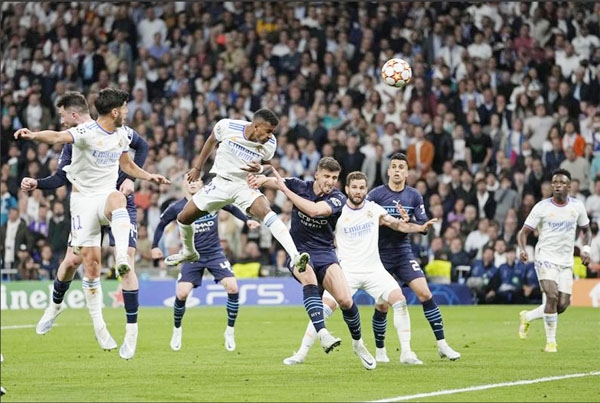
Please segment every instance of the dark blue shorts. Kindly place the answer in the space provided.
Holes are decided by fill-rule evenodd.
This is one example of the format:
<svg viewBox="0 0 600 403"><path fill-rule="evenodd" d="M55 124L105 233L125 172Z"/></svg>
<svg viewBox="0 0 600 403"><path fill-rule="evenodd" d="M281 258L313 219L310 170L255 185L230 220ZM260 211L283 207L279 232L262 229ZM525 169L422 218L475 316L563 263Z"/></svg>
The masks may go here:
<svg viewBox="0 0 600 403"><path fill-rule="evenodd" d="M137 208L134 202L134 196L135 195L131 194L126 197L127 201L127 209L130 219L131 223L131 227L129 237L129 247L136 248L137 246ZM103 227L103 232L107 233L109 237L109 242L110 246L115 247L115 241L109 226Z"/></svg>
<svg viewBox="0 0 600 403"><path fill-rule="evenodd" d="M384 266L389 273L396 277L400 284L408 284L415 279L426 276L425 275L411 251L402 250L400 251L394 251L390 253L379 253Z"/></svg>
<svg viewBox="0 0 600 403"><path fill-rule="evenodd" d="M225 255L221 253L222 254L208 256L203 254L198 262L187 262L182 264L179 276L178 277L177 282L188 282L193 284L194 288L201 286L205 268L213 275L215 284L219 282L223 279L234 276L231 266Z"/></svg>
<svg viewBox="0 0 600 403"><path fill-rule="evenodd" d="M308 251L310 257L309 264L313 269L316 275L318 282L318 284L322 284L324 278L327 270L332 264L340 264L336 253L334 249L330 250ZM290 272L293 272L293 268L291 265L291 259L289 255L286 261L286 266Z"/></svg>

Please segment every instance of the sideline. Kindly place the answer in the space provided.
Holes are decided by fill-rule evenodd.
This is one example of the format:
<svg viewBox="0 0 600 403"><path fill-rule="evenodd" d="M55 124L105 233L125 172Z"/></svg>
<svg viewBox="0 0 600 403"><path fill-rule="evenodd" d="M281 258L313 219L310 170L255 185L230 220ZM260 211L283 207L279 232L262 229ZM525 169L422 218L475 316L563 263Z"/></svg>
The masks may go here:
<svg viewBox="0 0 600 403"><path fill-rule="evenodd" d="M477 391L496 388L521 385L532 384L572 378L577 378L591 376L600 376L600 371L593 371L586 373L570 374L558 376L546 377L528 380L515 381L511 382L506 382L469 387L457 389L451 389L425 393L421 393L410 395L399 396L385 399L370 401L370 403L383 402L390 402L403 401L420 398L425 398L434 396L447 395L458 393Z"/></svg>

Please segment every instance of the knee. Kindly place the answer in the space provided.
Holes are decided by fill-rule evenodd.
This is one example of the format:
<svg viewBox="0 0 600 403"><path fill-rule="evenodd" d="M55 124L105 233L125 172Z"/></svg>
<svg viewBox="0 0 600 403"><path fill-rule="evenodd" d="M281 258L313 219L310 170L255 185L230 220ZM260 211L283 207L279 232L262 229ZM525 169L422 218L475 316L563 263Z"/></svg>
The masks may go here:
<svg viewBox="0 0 600 403"><path fill-rule="evenodd" d="M113 192L109 195L108 199L110 204L113 209L124 207L126 206L126 198L124 194L120 192Z"/></svg>
<svg viewBox="0 0 600 403"><path fill-rule="evenodd" d="M176 292L176 296L180 301L184 301L187 299L189 292L188 292L184 290L177 290Z"/></svg>
<svg viewBox="0 0 600 403"><path fill-rule="evenodd" d="M338 303L342 310L346 310L351 308L353 304L353 299L350 297L346 298L340 298L340 300L338 300Z"/></svg>
<svg viewBox="0 0 600 403"><path fill-rule="evenodd" d="M565 312L569 305L569 302L565 302L563 303L559 303L557 307L557 313L559 314L563 314L561 313Z"/></svg>
<svg viewBox="0 0 600 403"><path fill-rule="evenodd" d="M238 285L234 278L232 278L232 281L225 281L224 280L223 285L228 295L229 294L233 294L238 293Z"/></svg>
<svg viewBox="0 0 600 403"><path fill-rule="evenodd" d="M433 297L431 292L428 287L423 290L420 290L417 292L416 293L419 300L422 303L429 300Z"/></svg>
<svg viewBox="0 0 600 403"><path fill-rule="evenodd" d="M546 304L552 306L557 306L558 304L559 299L558 296L558 292L552 291L548 292L546 292Z"/></svg>

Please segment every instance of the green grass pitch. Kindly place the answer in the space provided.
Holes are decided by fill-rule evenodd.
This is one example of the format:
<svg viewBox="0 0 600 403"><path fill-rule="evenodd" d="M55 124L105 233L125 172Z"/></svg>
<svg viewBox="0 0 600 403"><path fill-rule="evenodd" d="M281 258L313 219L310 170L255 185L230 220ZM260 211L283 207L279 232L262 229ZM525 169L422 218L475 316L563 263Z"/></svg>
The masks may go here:
<svg viewBox="0 0 600 403"><path fill-rule="evenodd" d="M404 399L411 395L444 391L448 394L426 395L408 401L517 402L595 402L600 401L600 317L598 309L572 307L559 317L558 336L559 353L551 354L541 352L545 342L542 320L533 322L528 340L520 340L517 335L519 306L442 306L447 341L463 355L459 361L452 362L438 358L435 340L419 306L410 306L413 348L425 366L404 366L399 363L399 343L389 314L386 343L391 362L379 365L374 371L366 371L352 352L350 336L339 311L327 322L330 330L344 339L339 349L327 355L316 344L304 364L290 367L282 365L282 359L292 354L298 346L307 323L307 317L302 307L241 307L236 326L237 351L228 353L223 347L223 334L226 324L225 307L201 307L188 308L184 318L183 347L179 352L171 351L169 344L172 327L172 310L167 308L141 308L139 317L140 329L136 356L128 362L118 357L118 351L102 352L95 340L87 309L68 309L58 318L52 331L44 336L36 335L34 326L42 315L42 310L2 311L1 349L5 360L1 368L1 383L8 391L1 402L116 402L219 401L234 402L284 401L339 402ZM125 317L123 309L105 308L104 313L109 329L120 345L123 337ZM371 323L372 307L361 306L363 337L368 348L374 355L374 345ZM524 384L511 383L582 373L584 376ZM478 386L509 382L508 386L478 389ZM461 393L450 390L472 388Z"/></svg>

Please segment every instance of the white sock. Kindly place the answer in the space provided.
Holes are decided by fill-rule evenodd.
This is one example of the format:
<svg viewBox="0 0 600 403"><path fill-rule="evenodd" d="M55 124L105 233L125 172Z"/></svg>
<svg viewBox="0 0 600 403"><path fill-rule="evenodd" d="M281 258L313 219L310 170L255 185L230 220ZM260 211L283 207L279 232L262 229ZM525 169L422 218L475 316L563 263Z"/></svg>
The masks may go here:
<svg viewBox="0 0 600 403"><path fill-rule="evenodd" d="M291 258L294 258L298 253L297 249L287 227L272 210L265 216L262 223L268 227L272 234L283 247Z"/></svg>
<svg viewBox="0 0 600 403"><path fill-rule="evenodd" d="M129 243L129 236L131 228L131 224L129 214L125 208L118 208L112 212L111 229L115 242L115 258L117 262L127 259L127 254Z"/></svg>
<svg viewBox="0 0 600 403"><path fill-rule="evenodd" d="M540 319L544 317L544 312L545 304L543 304L533 309L526 312L525 317L528 322L529 322Z"/></svg>
<svg viewBox="0 0 600 403"><path fill-rule="evenodd" d="M85 297L87 306L95 328L101 328L105 324L102 313L103 299L103 294L100 279L101 278L91 279L84 277L82 283L83 292Z"/></svg>
<svg viewBox="0 0 600 403"><path fill-rule="evenodd" d="M309 320L306 330L299 349L297 353L306 356L311 348L315 342L317 338L317 333L311 321ZM325 320L331 316L333 312L330 307L324 303L323 314Z"/></svg>
<svg viewBox="0 0 600 403"><path fill-rule="evenodd" d="M551 314L544 314L544 326L546 334L546 338L548 343L556 343L556 334L558 318L558 313L553 313Z"/></svg>
<svg viewBox="0 0 600 403"><path fill-rule="evenodd" d="M184 255L190 255L197 251L196 250L194 244L194 229L192 225L183 224L177 220L178 228L179 228L180 236L182 244L182 248Z"/></svg>
<svg viewBox="0 0 600 403"><path fill-rule="evenodd" d="M393 317L394 321L394 325L397 331L401 347L401 351L411 351L410 340L411 342L411 326L409 312L407 306L406 300L402 300L392 305L394 312Z"/></svg>

